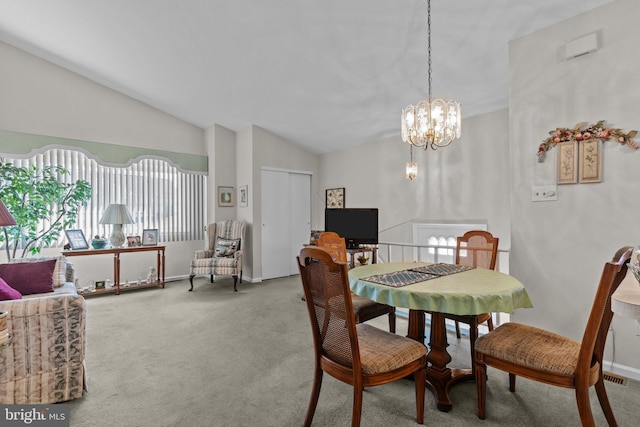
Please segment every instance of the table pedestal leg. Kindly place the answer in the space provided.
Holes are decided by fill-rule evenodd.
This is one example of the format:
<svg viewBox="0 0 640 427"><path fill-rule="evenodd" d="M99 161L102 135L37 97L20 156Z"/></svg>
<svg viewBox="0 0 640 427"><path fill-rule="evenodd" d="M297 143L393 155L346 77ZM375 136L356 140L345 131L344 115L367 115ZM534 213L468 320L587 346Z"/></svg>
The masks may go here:
<svg viewBox="0 0 640 427"><path fill-rule="evenodd" d="M450 369L447 365L452 359L447 350L447 341L445 319L443 313L431 312L431 320L429 350L427 357L429 365L426 372L427 384L435 395L438 401L437 406L440 411L447 412L452 409L452 404L448 392L450 387L460 382L475 379L471 370ZM425 312L420 310L410 310L409 315L409 322L408 337L424 343L425 333Z"/></svg>

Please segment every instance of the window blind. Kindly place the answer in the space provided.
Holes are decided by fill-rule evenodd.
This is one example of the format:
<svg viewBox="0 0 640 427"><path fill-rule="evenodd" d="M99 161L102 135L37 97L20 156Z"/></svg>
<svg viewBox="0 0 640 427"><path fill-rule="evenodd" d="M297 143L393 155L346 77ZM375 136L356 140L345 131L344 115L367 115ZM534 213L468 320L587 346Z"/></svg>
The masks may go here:
<svg viewBox="0 0 640 427"><path fill-rule="evenodd" d="M202 174L185 172L163 159L157 158L146 158L140 159L127 166L109 166L101 164L80 151L55 147L28 159L11 158L5 157L4 161L19 166L61 166L70 171L69 175L61 175L59 179L66 182L74 182L79 179L89 182L92 188L92 198L86 206L81 207L78 215L76 227L84 232L88 240L94 235L110 236L111 226L99 224L102 214L110 203L121 203L126 205L136 223L123 225L124 235L141 235L144 229L158 229L160 242L166 242L204 239L206 187L206 176ZM65 237L63 232L57 241L57 246L65 245Z"/></svg>

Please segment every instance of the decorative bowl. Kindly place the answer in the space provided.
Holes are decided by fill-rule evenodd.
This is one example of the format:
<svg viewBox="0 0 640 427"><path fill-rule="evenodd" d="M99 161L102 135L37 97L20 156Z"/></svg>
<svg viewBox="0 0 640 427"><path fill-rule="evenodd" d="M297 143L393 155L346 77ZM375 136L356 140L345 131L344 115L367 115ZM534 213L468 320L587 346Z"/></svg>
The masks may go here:
<svg viewBox="0 0 640 427"><path fill-rule="evenodd" d="M104 249L107 245L108 241L105 239L93 239L91 243L92 247L95 249Z"/></svg>

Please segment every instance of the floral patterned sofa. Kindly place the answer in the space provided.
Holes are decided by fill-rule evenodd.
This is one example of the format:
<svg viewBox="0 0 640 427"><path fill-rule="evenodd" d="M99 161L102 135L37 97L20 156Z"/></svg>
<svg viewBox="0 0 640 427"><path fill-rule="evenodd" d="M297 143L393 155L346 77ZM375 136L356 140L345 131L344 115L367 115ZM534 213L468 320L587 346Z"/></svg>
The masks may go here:
<svg viewBox="0 0 640 427"><path fill-rule="evenodd" d="M8 328L13 340L9 344L0 349L0 404L43 404L60 402L82 397L85 388L86 307L84 298L76 293L73 266L64 257L56 258L52 281L52 291L48 292L23 295L21 299L7 300L0 301L0 311L7 311ZM1 269L14 263L0 265L0 278L4 277ZM25 267L32 272L36 263ZM28 260L41 263L41 259ZM24 260L17 260L17 263L24 264Z"/></svg>

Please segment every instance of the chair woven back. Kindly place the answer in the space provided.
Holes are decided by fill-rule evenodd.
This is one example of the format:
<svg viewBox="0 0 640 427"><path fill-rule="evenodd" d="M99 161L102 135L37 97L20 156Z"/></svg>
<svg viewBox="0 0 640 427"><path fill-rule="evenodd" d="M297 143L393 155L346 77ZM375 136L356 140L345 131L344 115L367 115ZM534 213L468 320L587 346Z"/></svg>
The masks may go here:
<svg viewBox="0 0 640 427"><path fill-rule="evenodd" d="M602 369L602 360L606 339L613 316L611 308L611 297L626 275L629 261L633 252L634 247L628 246L622 248L616 252L612 261L606 263L603 270L585 330L581 344L580 354L578 360L578 369L582 369L586 375L594 359L600 363Z"/></svg>
<svg viewBox="0 0 640 427"><path fill-rule="evenodd" d="M334 261L348 263L347 259L346 244L345 239L334 232L325 232L320 235L316 242L316 246L326 249L331 255Z"/></svg>
<svg viewBox="0 0 640 427"><path fill-rule="evenodd" d="M457 237L456 255L455 262L457 264L469 266L480 267L495 270L499 238L495 237L489 232L481 230L472 230L467 232L462 236Z"/></svg>
<svg viewBox="0 0 640 427"><path fill-rule="evenodd" d="M329 252L322 248L307 247L302 250L298 259L298 263L300 271L313 332L315 351L322 355L339 364L359 370L360 363L359 359L355 321L348 282L348 268L346 264L334 262Z"/></svg>

